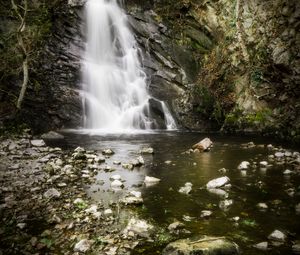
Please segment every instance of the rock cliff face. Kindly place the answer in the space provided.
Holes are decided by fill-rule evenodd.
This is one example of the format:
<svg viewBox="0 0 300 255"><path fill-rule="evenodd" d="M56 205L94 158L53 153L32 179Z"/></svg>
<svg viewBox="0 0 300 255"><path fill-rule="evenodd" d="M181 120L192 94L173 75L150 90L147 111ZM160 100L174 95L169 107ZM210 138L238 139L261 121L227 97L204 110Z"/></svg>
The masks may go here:
<svg viewBox="0 0 300 255"><path fill-rule="evenodd" d="M299 47L300 5L299 1L278 0L258 1L237 0L233 1L225 0L214 1L194 0L149 0L145 1L127 0L124 6L128 12L130 25L142 50L142 62L148 75L149 89L153 97L166 101L181 127L189 129L235 131L260 131L295 140L300 140L299 88L300 72ZM82 108L79 94L80 84L80 58L84 45L84 27L83 10L84 0L61 1L56 10L52 10L52 28L45 47L31 76L39 83L40 90L31 85L24 103L24 119L38 130L80 126L82 122Z"/></svg>
<svg viewBox="0 0 300 255"><path fill-rule="evenodd" d="M187 0L183 1L148 1L142 5L137 1L127 1L127 7L132 18L131 23L140 43L149 57L151 64L145 63L146 67L151 70L153 79L150 88L153 93L160 90L167 91L172 88L173 93L168 94L168 100L180 123L187 128L204 129L217 129L222 128L223 131L263 132L298 141L300 137L300 109L299 98L300 90L298 85L300 80L299 59L300 37L299 33L300 15L300 3L296 1L260 1L256 0L216 1Z"/></svg>

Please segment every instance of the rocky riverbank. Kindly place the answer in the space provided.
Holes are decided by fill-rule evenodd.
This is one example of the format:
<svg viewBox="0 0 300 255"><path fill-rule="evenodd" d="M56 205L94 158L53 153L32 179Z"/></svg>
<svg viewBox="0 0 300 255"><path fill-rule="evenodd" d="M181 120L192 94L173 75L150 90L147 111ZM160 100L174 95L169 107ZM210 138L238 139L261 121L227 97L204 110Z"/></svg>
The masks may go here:
<svg viewBox="0 0 300 255"><path fill-rule="evenodd" d="M43 140L34 138L28 134L17 137L1 140L0 153L1 162L0 167L1 198L0 213L1 217L0 240L0 254L77 254L86 252L90 254L129 254L131 250L141 242L150 239L150 230L152 226L146 222L135 217L133 212L127 209L126 219L120 219L120 210L125 210L124 206L115 203L111 203L105 206L100 203L94 203L87 197L84 187L95 180L94 177L101 163L105 161L105 157L94 151L87 152L80 147L73 152L64 151L60 148L52 148L47 146Z"/></svg>
<svg viewBox="0 0 300 255"><path fill-rule="evenodd" d="M179 196L184 196L189 199L197 193L205 192L219 198L219 203L197 206L199 212L196 218L186 214L180 219L169 219L167 226L160 226L140 212L143 208L144 198L138 186L134 185L130 188L123 187L125 181L121 175L114 173L114 166L119 166L127 171L143 166L145 158L156 152L150 147L142 149L139 157L123 162L117 161L118 155L111 149L92 150L88 151L81 147L70 150L47 146L44 140L32 137L28 132L22 135L0 140L0 182L1 186L0 205L1 224L0 233L1 254L109 254L143 254L143 247L155 247L163 254L175 254L180 251L190 255L193 251L209 248L213 251L227 251L238 255L238 247L232 240L238 243L248 241L246 233L242 240L240 234L231 233L228 241L226 237L196 236L189 231L190 223L201 221L208 223L211 219L218 218L222 214L230 224L235 224L237 233L245 226L250 228L258 226L248 213L234 210L234 214L230 213L233 207L242 205L248 198L242 199L235 195L237 191L242 194L245 187L237 187L234 181L226 176L237 170L243 178L272 170L274 166L284 166L283 178L290 181L284 185L284 192L292 202L289 209L279 198L268 201L260 200L254 207L262 214L274 213L285 215L289 210L299 215L299 204L297 204L299 193L296 180L300 170L300 155L297 151L286 150L270 145L266 146L249 143L242 144L239 149L251 152L254 148L263 148L269 151L268 156L257 161L247 158L233 169L220 168L218 178L210 180L204 187L199 187L192 179L182 187L175 191L165 183L166 179L160 179L145 175L142 186L151 187L161 183ZM296 241L297 235L285 229L278 228L274 225L274 230L257 244L253 243L255 249L272 251L279 245L295 251L299 250ZM125 194L117 200L105 201L92 199L86 194L89 187L102 181L96 175L102 172L108 172L111 177L109 181L109 192L121 192ZM214 152L213 151L200 153L198 149L183 152L182 156L188 158L200 155L209 155ZM262 190L266 189L266 183L259 181L254 183L249 182L247 186ZM64 140L62 135L52 132L42 136L46 139ZM176 165L174 161L165 161L163 164L172 168ZM207 233L199 231L199 235Z"/></svg>

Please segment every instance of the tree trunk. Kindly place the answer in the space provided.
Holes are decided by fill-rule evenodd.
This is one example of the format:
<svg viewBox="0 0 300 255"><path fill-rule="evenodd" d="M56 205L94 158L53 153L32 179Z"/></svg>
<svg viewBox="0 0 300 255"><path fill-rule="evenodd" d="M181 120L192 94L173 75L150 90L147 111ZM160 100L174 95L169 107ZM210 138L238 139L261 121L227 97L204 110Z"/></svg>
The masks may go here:
<svg viewBox="0 0 300 255"><path fill-rule="evenodd" d="M24 57L22 65L23 69L23 81L17 102L17 109L21 109L22 102L23 102L27 87L29 79L28 54L29 55L25 44L23 40L22 33L25 29L25 22L28 10L28 5L27 0L24 0L24 5L23 7L19 7L15 4L14 0L11 0L12 7L19 18L21 22L21 23L18 29L17 34L18 43ZM23 14L22 16L19 10L19 8L23 10Z"/></svg>
<svg viewBox="0 0 300 255"><path fill-rule="evenodd" d="M19 94L19 95L17 103L17 108L20 109L21 109L21 107L26 91L29 79L28 64L28 57L26 56L23 62L23 81L20 93Z"/></svg>

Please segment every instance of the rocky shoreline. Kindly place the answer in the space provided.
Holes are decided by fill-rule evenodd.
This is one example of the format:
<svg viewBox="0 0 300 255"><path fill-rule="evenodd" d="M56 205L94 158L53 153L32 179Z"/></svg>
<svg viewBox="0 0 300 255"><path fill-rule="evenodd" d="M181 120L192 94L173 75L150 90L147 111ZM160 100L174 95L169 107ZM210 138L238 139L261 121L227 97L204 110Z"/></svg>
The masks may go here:
<svg viewBox="0 0 300 255"><path fill-rule="evenodd" d="M190 233L182 222L175 221L166 228L157 225L149 219L143 219L139 213L139 205L143 205L143 199L139 190L133 190L123 189L125 195L117 201L95 201L87 195L87 187L98 181L96 176L99 171L113 171L106 162L115 153L110 149L88 151L78 146L75 150L66 150L56 147L48 147L43 139L33 137L28 130L21 135L0 140L0 214L1 218L0 237L0 254L105 254L109 255L120 254L147 254L136 252L139 247L159 246L163 251L158 254L171 255L181 251L187 254L200 249L221 250L222 254L239 254L239 246L223 237L204 236L198 237L191 237ZM265 161L253 162L244 161L236 168L243 175L255 168L266 169L273 165L287 164L291 166L291 170L283 172L283 176L298 175L300 168L300 154L268 145L269 155ZM225 212L232 206L233 200L227 199L231 189L230 179L225 175L228 170L223 168L218 171L225 176L209 181L206 186L207 191L223 198L219 204L219 208ZM260 250L270 249L274 240L282 244L287 242L287 235L283 232L275 229L269 238L269 242L258 243L253 247ZM140 151L141 156L126 163L114 161L113 164L118 165L127 170L131 170L144 164L143 155L155 153L153 148L145 148ZM120 175L112 173L110 180L110 188L113 192L122 189L123 180ZM187 196L196 189L192 183L187 183L177 191ZM64 139L60 134L51 132L42 136L46 141ZM154 185L162 180L149 176L145 176L144 185ZM202 210L200 217L204 220L210 218L213 213L211 210ZM242 144L240 149L249 149L259 146L252 143ZM256 205L259 210L268 211L268 205L262 202ZM291 197L297 194L297 186L286 191ZM200 153L197 148L182 153L186 155ZM294 210L299 214L299 203ZM293 247L297 252L298 247L296 243ZM177 238L190 237L186 240Z"/></svg>

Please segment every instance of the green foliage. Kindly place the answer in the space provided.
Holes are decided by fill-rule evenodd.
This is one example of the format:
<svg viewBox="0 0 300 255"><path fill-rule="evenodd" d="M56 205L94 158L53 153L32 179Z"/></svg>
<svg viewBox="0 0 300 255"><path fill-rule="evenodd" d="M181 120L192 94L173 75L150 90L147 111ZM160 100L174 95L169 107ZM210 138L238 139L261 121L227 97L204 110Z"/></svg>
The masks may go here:
<svg viewBox="0 0 300 255"><path fill-rule="evenodd" d="M46 245L47 248L50 248L53 244L53 240L46 238L44 238L40 240L41 243L45 245Z"/></svg>

